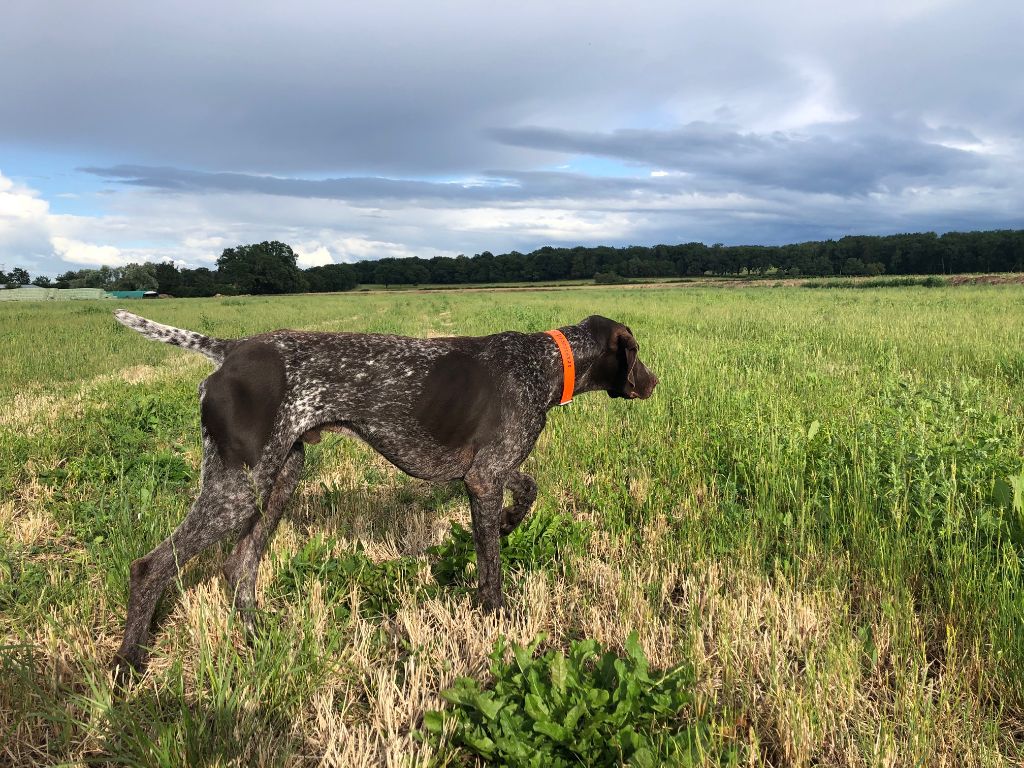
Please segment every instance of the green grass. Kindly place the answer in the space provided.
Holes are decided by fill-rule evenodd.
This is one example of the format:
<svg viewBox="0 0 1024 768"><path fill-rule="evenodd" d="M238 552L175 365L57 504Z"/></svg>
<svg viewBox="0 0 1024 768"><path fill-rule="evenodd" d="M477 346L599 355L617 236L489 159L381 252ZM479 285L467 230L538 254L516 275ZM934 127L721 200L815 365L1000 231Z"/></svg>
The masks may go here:
<svg viewBox="0 0 1024 768"><path fill-rule="evenodd" d="M1024 461L1024 303L1019 286L881 287L852 290L608 288L541 292L397 293L163 301L129 306L153 319L227 337L280 327L425 334L481 334L507 329L544 330L599 312L631 325L660 384L653 399L637 404L592 394L554 411L527 468L541 487L534 520L507 542L508 615L496 622L474 611L466 587L473 575L466 503L458 486L434 486L405 477L361 444L335 436L312 448L295 504L263 563L259 592L266 613L256 645L248 648L228 610L219 576L220 548L192 562L162 606L151 670L125 697L111 692L106 670L124 620L128 564L166 536L184 515L199 483L197 384L210 368L203 359L144 339L114 323L112 302L0 306L0 765L105 762L136 765L286 765L396 762L461 764L472 759L451 728L436 742L423 729L424 712L453 710L454 690L496 691L513 669L490 658L500 636L522 646L545 633L535 657L547 664L589 639L625 660L641 648L654 680L665 670L693 670L685 689L655 724L641 711L626 724L663 746L680 734L700 733L695 761L787 765L1003 765L1024 760L1024 516L1018 492ZM508 701L526 701L521 685Z"/></svg>

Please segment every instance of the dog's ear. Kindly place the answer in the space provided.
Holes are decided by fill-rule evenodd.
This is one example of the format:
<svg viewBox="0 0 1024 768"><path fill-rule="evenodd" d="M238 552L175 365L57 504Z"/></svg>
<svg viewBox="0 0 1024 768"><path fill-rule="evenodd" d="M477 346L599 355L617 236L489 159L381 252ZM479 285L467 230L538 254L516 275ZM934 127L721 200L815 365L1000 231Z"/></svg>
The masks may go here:
<svg viewBox="0 0 1024 768"><path fill-rule="evenodd" d="M632 387L637 387L634 378L634 369L636 364L639 347L630 329L626 326L618 326L614 331L611 342L611 346L616 352L625 372L625 381Z"/></svg>

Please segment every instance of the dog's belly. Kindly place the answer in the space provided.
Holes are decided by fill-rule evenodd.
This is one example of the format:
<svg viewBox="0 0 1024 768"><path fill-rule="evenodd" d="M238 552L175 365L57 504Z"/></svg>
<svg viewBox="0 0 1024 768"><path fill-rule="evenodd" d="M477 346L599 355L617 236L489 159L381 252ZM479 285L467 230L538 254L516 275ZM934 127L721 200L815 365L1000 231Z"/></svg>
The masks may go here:
<svg viewBox="0 0 1024 768"><path fill-rule="evenodd" d="M349 422L326 423L306 431L298 438L304 443L318 443L322 438L322 431L335 432L364 441L390 462L407 474L420 479L439 481L461 479L468 471L476 454L476 447L471 444L459 446L442 446L425 434L405 435L367 425L356 425Z"/></svg>
<svg viewBox="0 0 1024 768"><path fill-rule="evenodd" d="M301 442L313 444L319 443L322 439L322 431L335 432L350 437L361 439L359 435L347 426L341 423L329 423L308 430L301 435L299 439Z"/></svg>

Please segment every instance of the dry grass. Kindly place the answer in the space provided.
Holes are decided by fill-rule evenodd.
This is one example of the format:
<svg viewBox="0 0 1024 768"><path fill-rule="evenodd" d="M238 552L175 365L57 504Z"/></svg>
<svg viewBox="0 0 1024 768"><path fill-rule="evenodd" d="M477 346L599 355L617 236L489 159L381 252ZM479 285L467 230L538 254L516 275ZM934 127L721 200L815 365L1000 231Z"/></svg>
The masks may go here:
<svg viewBox="0 0 1024 768"><path fill-rule="evenodd" d="M185 377L209 368L209 364L192 354L179 353L171 355L160 365L136 365L108 374L103 374L89 379L59 395L47 392L45 388L37 386L29 386L7 398L0 398L0 429L17 429L33 436L64 421L82 418L87 408L95 408L97 391L113 382L123 382L127 384L138 384Z"/></svg>

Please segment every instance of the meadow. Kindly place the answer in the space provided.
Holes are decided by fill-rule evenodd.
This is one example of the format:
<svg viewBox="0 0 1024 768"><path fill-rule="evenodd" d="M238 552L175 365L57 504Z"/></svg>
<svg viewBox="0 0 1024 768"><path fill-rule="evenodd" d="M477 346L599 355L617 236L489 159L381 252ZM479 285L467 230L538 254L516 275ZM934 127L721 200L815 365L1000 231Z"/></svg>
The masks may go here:
<svg viewBox="0 0 1024 768"><path fill-rule="evenodd" d="M1020 286L881 286L873 288L583 288L529 292L361 293L273 298L247 297L139 302L127 307L158 321L230 338L278 327L436 335L545 330L601 313L631 326L660 385L649 402L624 402L593 393L555 410L526 468L541 488L532 517L505 544L507 614L485 617L474 605L468 505L461 487L413 481L358 442L335 435L308 449L304 478L261 566L258 594L266 615L251 646L228 610L217 548L192 561L162 604L148 673L125 692L112 689L108 669L125 617L129 563L163 539L184 516L200 482L197 384L211 369L206 359L144 339L114 323L114 301L0 305L0 765L470 765L487 760L508 764L994 766L1024 763L1024 295Z"/></svg>

